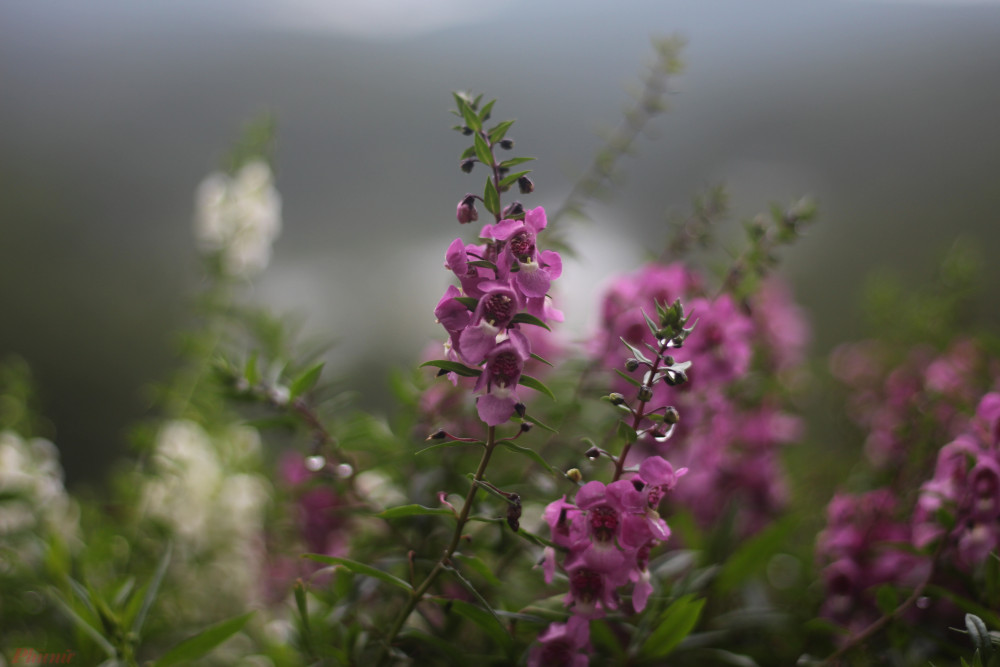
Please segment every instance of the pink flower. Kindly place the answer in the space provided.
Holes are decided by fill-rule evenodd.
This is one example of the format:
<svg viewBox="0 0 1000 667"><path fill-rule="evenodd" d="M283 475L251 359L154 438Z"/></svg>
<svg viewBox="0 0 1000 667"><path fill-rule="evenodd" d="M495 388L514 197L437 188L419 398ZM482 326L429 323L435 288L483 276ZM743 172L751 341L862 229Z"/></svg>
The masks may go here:
<svg viewBox="0 0 1000 667"><path fill-rule="evenodd" d="M566 623L552 623L538 638L539 644L532 648L527 661L528 667L587 667L589 660L587 653L591 650L589 631L589 621L579 616L571 616Z"/></svg>
<svg viewBox="0 0 1000 667"><path fill-rule="evenodd" d="M483 393L477 400L477 410L481 420L491 427L504 423L512 416L519 401L515 391L522 372L524 362L528 357L527 349L521 344L516 343L513 337L500 343L489 352L486 361L486 367L480 375L474 390Z"/></svg>

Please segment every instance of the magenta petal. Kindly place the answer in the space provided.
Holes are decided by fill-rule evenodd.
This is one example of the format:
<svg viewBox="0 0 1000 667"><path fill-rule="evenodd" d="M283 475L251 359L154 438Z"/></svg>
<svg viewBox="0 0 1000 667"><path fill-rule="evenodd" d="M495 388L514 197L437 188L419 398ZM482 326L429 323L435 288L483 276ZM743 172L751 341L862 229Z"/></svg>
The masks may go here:
<svg viewBox="0 0 1000 667"><path fill-rule="evenodd" d="M480 396L477 400L477 411L480 419L489 426L496 426L505 423L513 415L515 406L517 402L516 397L512 394L505 397L499 397L494 394L490 393Z"/></svg>
<svg viewBox="0 0 1000 667"><path fill-rule="evenodd" d="M631 480L618 480L608 485L607 490L607 495L609 500L613 506L622 511L633 512L643 511L646 504L645 497L640 491L636 490L635 486Z"/></svg>
<svg viewBox="0 0 1000 667"><path fill-rule="evenodd" d="M466 364L478 365L496 345L497 330L484 321L479 324L467 326L461 333L459 337L459 346L462 357Z"/></svg>
<svg viewBox="0 0 1000 667"><path fill-rule="evenodd" d="M522 222L518 220L505 219L495 224L490 231L491 236L483 238L492 238L501 241L506 241L517 231L524 226ZM487 231L484 227L484 233Z"/></svg>
<svg viewBox="0 0 1000 667"><path fill-rule="evenodd" d="M540 206L533 209L529 209L526 213L525 218L525 224L535 232L536 234L547 226L547 218L543 207Z"/></svg>
<svg viewBox="0 0 1000 667"><path fill-rule="evenodd" d="M673 467L670 463L661 457L657 456L652 456L641 462L639 469L639 474L646 483L656 486L665 486L672 487L676 480L676 478Z"/></svg>
<svg viewBox="0 0 1000 667"><path fill-rule="evenodd" d="M632 602L634 610L639 614L643 611L651 594L653 589L649 576L647 572L643 572L639 579L635 584L633 592Z"/></svg>
<svg viewBox="0 0 1000 667"><path fill-rule="evenodd" d="M589 509L605 502L606 497L605 490L605 485L601 482L595 480L585 484L577 491L576 498L576 505L582 509Z"/></svg>
<svg viewBox="0 0 1000 667"><path fill-rule="evenodd" d="M619 570L625 565L625 557L624 553L616 548L613 543L605 545L591 544L586 550L583 555L583 559L586 566L599 572L606 573L614 572Z"/></svg>
<svg viewBox="0 0 1000 667"><path fill-rule="evenodd" d="M545 250L540 252L538 258L539 264L545 267L549 275L550 279L555 280L561 276L563 267L561 257L558 252L550 250Z"/></svg>
<svg viewBox="0 0 1000 667"><path fill-rule="evenodd" d="M517 329L508 330L509 338L517 354L525 361L530 358L531 350L530 342L523 332Z"/></svg>
<svg viewBox="0 0 1000 667"><path fill-rule="evenodd" d="M647 524L650 531L657 540L664 541L668 540L671 534L669 527L663 519L658 517L648 516L647 519Z"/></svg>
<svg viewBox="0 0 1000 667"><path fill-rule="evenodd" d="M446 253L446 259L445 266L456 273L456 275L463 276L467 273L468 267L468 259L465 245L461 238L456 238L449 246Z"/></svg>
<svg viewBox="0 0 1000 667"><path fill-rule="evenodd" d="M517 284L526 296L531 297L544 297L547 293L551 285L550 277L546 269L540 268L538 264L534 262L527 263L521 262L520 269L516 275Z"/></svg>

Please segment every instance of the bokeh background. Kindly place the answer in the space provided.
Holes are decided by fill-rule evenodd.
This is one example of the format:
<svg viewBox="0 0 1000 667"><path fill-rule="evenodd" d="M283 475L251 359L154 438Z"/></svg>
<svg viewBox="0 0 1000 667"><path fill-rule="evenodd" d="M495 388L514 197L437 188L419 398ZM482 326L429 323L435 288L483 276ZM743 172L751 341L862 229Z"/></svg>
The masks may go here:
<svg viewBox="0 0 1000 667"><path fill-rule="evenodd" d="M562 280L567 338L582 337L591 323L595 289L612 273L630 269L663 245L666 211L685 211L694 192L725 182L737 220L808 193L820 202L820 221L787 256L782 269L814 321L816 353L864 332L858 307L863 281L874 271L894 271L917 286L930 279L947 247L964 234L986 259L980 318L998 325L1000 218L1000 2L774 1L492 2L374 0L366 2L229 0L122 3L115 0L0 0L0 355L20 354L35 370L43 410L52 421L70 484L99 481L110 459L126 451L126 427L149 410L148 382L165 379L175 360L175 332L186 325L200 275L190 228L194 188L222 159L246 121L268 111L278 122L277 183L284 200L284 228L270 269L253 287L260 299L306 320L308 334L336 342L329 367L370 406L380 406L385 368L408 365L437 333L431 312L448 277L440 268L445 247L461 230L453 219L456 201L483 181L456 168L464 139L449 130L452 89L471 89L499 99L493 117L519 119L512 132L519 154L533 155L537 190L525 203L557 207L601 142L600 132L616 125L651 55L649 36L676 33L687 39L685 75L673 81L670 113L655 120L635 155L622 163L628 178L613 200L591 209L592 223L573 226L569 239L580 252Z"/></svg>

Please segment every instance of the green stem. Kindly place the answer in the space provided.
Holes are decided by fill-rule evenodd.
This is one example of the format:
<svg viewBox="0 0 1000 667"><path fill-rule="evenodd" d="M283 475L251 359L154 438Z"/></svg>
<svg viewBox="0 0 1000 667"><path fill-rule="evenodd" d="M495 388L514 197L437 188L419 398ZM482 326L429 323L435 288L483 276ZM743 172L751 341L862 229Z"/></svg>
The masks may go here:
<svg viewBox="0 0 1000 667"><path fill-rule="evenodd" d="M634 442L626 442L616 462L614 476L612 481L619 480L624 471L625 462L629 451ZM660 367L661 360L669 347L669 339L661 347L652 368L649 372L650 381L648 385L643 385L651 388L655 381L654 379ZM632 426L633 431L637 431L641 422L645 415L645 408L647 405L647 401L641 401L635 411Z"/></svg>
<svg viewBox="0 0 1000 667"><path fill-rule="evenodd" d="M375 664L382 664L388 649L417 605L422 599L437 578L449 565L450 560L459 544L479 487L477 483L483 480L485 472L496 444L495 427L489 426L485 449L462 508L458 517L456 526L451 541L434 567L421 584L411 592L406 604L398 615L386 636L378 657Z"/></svg>

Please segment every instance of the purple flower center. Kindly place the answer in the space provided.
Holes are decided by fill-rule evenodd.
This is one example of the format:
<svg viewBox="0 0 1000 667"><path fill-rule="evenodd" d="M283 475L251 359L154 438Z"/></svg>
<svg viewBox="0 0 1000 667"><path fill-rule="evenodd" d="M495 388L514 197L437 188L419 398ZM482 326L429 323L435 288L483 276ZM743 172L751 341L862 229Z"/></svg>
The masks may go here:
<svg viewBox="0 0 1000 667"><path fill-rule="evenodd" d="M570 585L572 594L575 600L586 605L594 602L599 599L603 590L603 582L601 574L593 570L582 568L576 570L570 574Z"/></svg>
<svg viewBox="0 0 1000 667"><path fill-rule="evenodd" d="M506 387L520 374L520 360L514 352L502 352L495 357L491 365L491 371L492 383L501 387Z"/></svg>
<svg viewBox="0 0 1000 667"><path fill-rule="evenodd" d="M591 509L588 513L588 518L590 523L591 533L596 541L602 543L607 543L612 541L616 534L619 521L618 513L613 508L606 505L604 505Z"/></svg>
<svg viewBox="0 0 1000 667"><path fill-rule="evenodd" d="M529 234L525 231L520 231L509 240L511 251L519 259L529 255L533 254L535 247L534 243Z"/></svg>
<svg viewBox="0 0 1000 667"><path fill-rule="evenodd" d="M491 294L485 298L483 316L490 324L502 328L509 324L514 314L514 302L507 294Z"/></svg>
<svg viewBox="0 0 1000 667"><path fill-rule="evenodd" d="M664 495L662 486L650 486L648 492L647 501L649 508L655 509L658 507Z"/></svg>
<svg viewBox="0 0 1000 667"><path fill-rule="evenodd" d="M544 645L539 654L540 659L539 664L549 667L556 667L571 666L574 661L574 651L572 646L565 640L557 640Z"/></svg>

